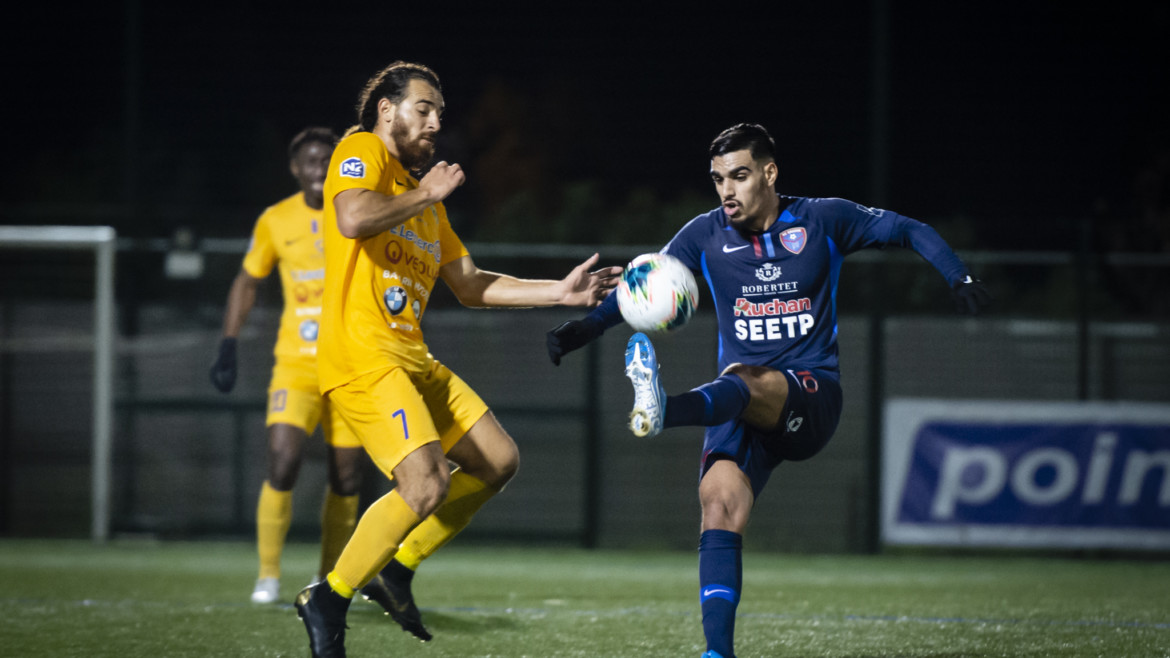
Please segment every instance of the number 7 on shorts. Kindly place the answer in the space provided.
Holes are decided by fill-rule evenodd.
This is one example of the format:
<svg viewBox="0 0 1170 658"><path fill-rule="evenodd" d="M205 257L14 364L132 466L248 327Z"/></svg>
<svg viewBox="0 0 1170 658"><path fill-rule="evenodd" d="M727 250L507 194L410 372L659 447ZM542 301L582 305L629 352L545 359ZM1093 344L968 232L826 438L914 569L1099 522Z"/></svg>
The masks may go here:
<svg viewBox="0 0 1170 658"><path fill-rule="evenodd" d="M392 414L392 417L401 417L403 427L404 439L409 440L409 432L405 415L405 409L399 409Z"/></svg>

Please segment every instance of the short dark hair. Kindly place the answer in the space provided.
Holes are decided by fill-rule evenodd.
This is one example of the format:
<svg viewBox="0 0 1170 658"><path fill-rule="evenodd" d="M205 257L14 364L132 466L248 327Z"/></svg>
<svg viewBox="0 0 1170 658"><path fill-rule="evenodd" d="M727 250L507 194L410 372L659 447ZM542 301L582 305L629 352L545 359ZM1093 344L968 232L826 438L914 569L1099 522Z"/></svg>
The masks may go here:
<svg viewBox="0 0 1170 658"><path fill-rule="evenodd" d="M319 143L333 149L339 138L332 129L318 126L310 126L297 133L290 142L288 149L289 161L295 159L301 149L311 143Z"/></svg>
<svg viewBox="0 0 1170 658"><path fill-rule="evenodd" d="M361 92L356 108L358 116L358 125L350 129L349 134L357 130L372 131L377 124L377 103L384 98L395 104L401 102L405 97L410 79L417 79L428 83L441 92L441 86L437 74L427 66L399 60L389 65L371 77Z"/></svg>
<svg viewBox="0 0 1170 658"><path fill-rule="evenodd" d="M775 142L766 129L759 124L741 123L721 131L712 143L709 149L710 158L741 150L748 150L755 160L767 159L775 160Z"/></svg>

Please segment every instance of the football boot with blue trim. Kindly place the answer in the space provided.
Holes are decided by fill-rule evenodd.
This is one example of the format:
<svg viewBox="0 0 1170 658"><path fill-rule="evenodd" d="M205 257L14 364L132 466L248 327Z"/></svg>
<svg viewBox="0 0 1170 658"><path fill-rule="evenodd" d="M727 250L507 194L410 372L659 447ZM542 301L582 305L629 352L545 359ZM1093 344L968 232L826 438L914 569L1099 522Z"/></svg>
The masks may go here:
<svg viewBox="0 0 1170 658"><path fill-rule="evenodd" d="M659 381L659 368L653 346L649 339L644 333L638 332L629 339L625 354L625 373L633 385L635 398L629 421L630 430L638 437L653 437L662 431L666 395Z"/></svg>

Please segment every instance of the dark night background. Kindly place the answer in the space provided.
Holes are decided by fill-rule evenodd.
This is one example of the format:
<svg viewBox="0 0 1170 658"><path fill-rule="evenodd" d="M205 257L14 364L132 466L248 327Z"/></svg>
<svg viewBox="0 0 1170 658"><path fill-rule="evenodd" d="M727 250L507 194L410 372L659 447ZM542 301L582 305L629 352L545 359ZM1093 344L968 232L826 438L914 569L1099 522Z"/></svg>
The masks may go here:
<svg viewBox="0 0 1170 658"><path fill-rule="evenodd" d="M469 181L448 200L454 224L466 241L662 242L690 217L717 204L707 176L706 146L718 131L741 120L763 123L777 138L783 193L840 197L883 206L934 224L959 249L1073 249L1076 222L1092 217L1103 250L1170 249L1166 194L1170 152L1170 88L1166 52L1170 13L1165 3L1095 5L1087 10L1056 2L984 3L909 2L627 5L572 3L516 6L440 3L335 5L253 2L224 6L130 1L68 8L49 2L6 19L5 106L9 128L0 213L8 224L113 224L124 237L168 237L180 226L192 226L199 237L244 237L262 208L296 190L286 168L285 144L305 124L348 127L359 88L374 71L397 58L426 62L440 73L448 106L439 157L463 164Z"/></svg>

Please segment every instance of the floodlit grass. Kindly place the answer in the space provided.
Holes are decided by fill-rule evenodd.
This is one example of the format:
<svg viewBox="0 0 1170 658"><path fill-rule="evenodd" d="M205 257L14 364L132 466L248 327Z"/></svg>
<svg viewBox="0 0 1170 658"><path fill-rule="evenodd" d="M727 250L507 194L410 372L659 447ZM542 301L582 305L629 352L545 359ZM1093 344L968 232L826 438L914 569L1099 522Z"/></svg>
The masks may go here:
<svg viewBox="0 0 1170 658"><path fill-rule="evenodd" d="M796 556L751 552L745 553L745 585L737 632L738 656L912 657L1007 656L1170 656L1170 564L1140 561L898 556ZM307 639L290 601L316 568L316 546L290 544L285 557L284 605L254 606L248 602L255 568L253 549L248 543L173 543L117 542L102 546L81 542L0 540L0 655L17 657L308 656ZM697 656L704 649L697 600L697 557L693 554L456 546L426 562L416 579L416 595L435 640L423 646L402 632L372 604L357 601L349 616L348 653L351 657L412 656L430 657Z"/></svg>

